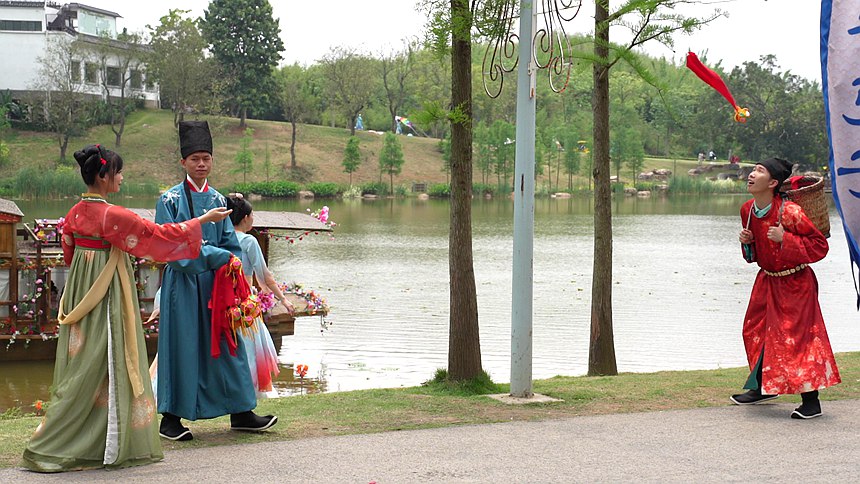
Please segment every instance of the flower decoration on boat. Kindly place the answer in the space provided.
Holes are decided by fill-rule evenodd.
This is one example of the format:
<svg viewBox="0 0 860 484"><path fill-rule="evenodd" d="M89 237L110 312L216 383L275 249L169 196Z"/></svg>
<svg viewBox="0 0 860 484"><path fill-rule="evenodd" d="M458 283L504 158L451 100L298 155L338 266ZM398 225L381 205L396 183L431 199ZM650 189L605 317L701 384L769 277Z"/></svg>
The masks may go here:
<svg viewBox="0 0 860 484"><path fill-rule="evenodd" d="M297 235L282 235L273 233L267 229L259 230L260 234L264 235L270 239L277 240L283 240L292 244L305 238L311 235L319 235L320 231L307 231L301 232ZM328 206L323 206L322 208L312 212L310 208L306 209L309 215L317 219L330 229L332 230L328 232L330 240L334 240L333 231L337 224L330 219Z"/></svg>
<svg viewBox="0 0 860 484"><path fill-rule="evenodd" d="M265 293L258 293L257 298L259 302L261 311L262 313L266 313L274 307L277 303L274 293L269 292Z"/></svg>
<svg viewBox="0 0 860 484"><path fill-rule="evenodd" d="M35 219L34 234L42 243L58 243L62 234L62 230L65 223L65 218L63 216L57 220L45 219Z"/></svg>
<svg viewBox="0 0 860 484"><path fill-rule="evenodd" d="M303 288L303 285L295 282L289 282L287 283L279 284L279 286L284 293L291 293L300 297L306 301L308 306L307 312L311 315L320 314L328 314L329 308L327 301L321 296L313 290L307 291Z"/></svg>

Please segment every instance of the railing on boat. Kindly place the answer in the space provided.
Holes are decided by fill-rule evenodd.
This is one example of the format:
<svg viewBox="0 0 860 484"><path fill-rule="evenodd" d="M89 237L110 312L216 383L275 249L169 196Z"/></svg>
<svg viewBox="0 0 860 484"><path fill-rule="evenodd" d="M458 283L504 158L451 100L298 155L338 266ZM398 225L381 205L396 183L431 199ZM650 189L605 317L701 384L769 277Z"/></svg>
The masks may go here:
<svg viewBox="0 0 860 484"><path fill-rule="evenodd" d="M65 284L66 267L56 226L58 220L42 219L34 222L34 227L22 222L24 215L13 202L0 198L0 361L53 359L56 351L57 320L56 316L59 297ZM297 232L301 234L330 232L331 228L314 217L303 213L255 211L255 230L250 232L259 241L265 260L269 259L269 234L273 232ZM266 315L266 323L277 349L281 349L281 337L294 334L296 316L325 316L324 312L308 306L307 301L295 295L287 294L297 311L293 315L287 314L280 305L276 306ZM164 264L138 260L134 265L143 322L147 321L152 310L155 290L160 287ZM157 349L157 334L145 324L148 352L153 355ZM32 290L27 292L24 300L19 282L24 271L33 273L25 276ZM142 209L130 209L142 217L154 221L154 210ZM24 316L19 314L25 305L27 310Z"/></svg>

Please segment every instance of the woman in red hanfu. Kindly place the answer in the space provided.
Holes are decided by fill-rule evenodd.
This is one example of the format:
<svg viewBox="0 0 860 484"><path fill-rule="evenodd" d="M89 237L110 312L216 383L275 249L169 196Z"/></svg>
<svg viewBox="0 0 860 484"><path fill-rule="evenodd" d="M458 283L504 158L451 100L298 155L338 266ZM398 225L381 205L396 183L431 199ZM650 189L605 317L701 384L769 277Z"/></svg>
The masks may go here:
<svg viewBox="0 0 860 484"><path fill-rule="evenodd" d="M158 435L155 404L148 374L148 366L135 283L129 254L159 261L168 261L197 257L203 244L201 224L223 220L231 211L220 207L187 222L159 225L145 220L125 208L108 203L105 198L108 193L118 192L123 178L121 156L95 144L74 153L88 190L66 216L62 237L63 256L70 268L59 308L60 327L50 406L28 444L23 456L23 466L36 472L56 472L96 468L116 468L146 464L160 460L163 456Z"/></svg>
<svg viewBox="0 0 860 484"><path fill-rule="evenodd" d="M780 394L801 394L802 404L791 413L792 418L805 419L817 417L822 414L817 391L841 382L818 302L818 282L809 264L822 260L828 252L828 243L823 235L806 216L800 206L781 197L778 192L781 185L791 174L791 165L785 160L773 158L758 163L748 178L748 191L754 197L743 205L740 212L744 227L739 236L744 258L749 262L756 262L761 269L757 274L743 326L743 337L751 373L744 388L749 391L730 397L734 403L740 405L756 404L775 398Z"/></svg>

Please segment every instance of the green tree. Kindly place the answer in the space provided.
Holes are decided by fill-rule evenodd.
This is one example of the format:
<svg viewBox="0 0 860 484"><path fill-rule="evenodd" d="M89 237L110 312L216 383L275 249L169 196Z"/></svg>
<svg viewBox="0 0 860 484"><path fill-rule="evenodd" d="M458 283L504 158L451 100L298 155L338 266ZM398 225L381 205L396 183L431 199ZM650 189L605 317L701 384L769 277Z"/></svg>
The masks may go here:
<svg viewBox="0 0 860 484"><path fill-rule="evenodd" d="M5 166L9 161L9 147L2 138L8 128L9 128L10 124L7 118L7 112L8 108L5 106L0 106L0 167Z"/></svg>
<svg viewBox="0 0 860 484"><path fill-rule="evenodd" d="M269 147L268 140L265 145L264 163L263 165L265 173L266 178L266 182L270 182L271 160Z"/></svg>
<svg viewBox="0 0 860 484"><path fill-rule="evenodd" d="M219 81L223 76L219 71L217 63L205 58L204 53L207 45L198 28L198 21L184 17L189 11L185 10L171 9L167 15L161 17L159 25L155 27L147 26L150 32L150 52L146 59L147 67L147 77L158 81L162 104L170 107L174 116L174 127L183 120L186 112L191 111L205 112L217 110L221 103L220 94L221 86ZM214 107L209 100L211 96L215 96Z"/></svg>
<svg viewBox="0 0 860 484"><path fill-rule="evenodd" d="M102 92L108 110L110 127L115 136L115 147L120 147L128 114L134 109L136 100L140 98L143 87L142 78L144 67L144 61L147 56L141 37L136 34L121 33L115 40L106 35L93 39L89 57L99 66Z"/></svg>
<svg viewBox="0 0 860 484"><path fill-rule="evenodd" d="M344 167L344 172L349 174L349 183L352 187L352 174L357 171L361 163L360 142L356 136L351 136L348 140L344 152L344 157L341 165Z"/></svg>
<svg viewBox="0 0 860 484"><path fill-rule="evenodd" d="M405 41L403 50L396 52L392 52L382 55L379 64L383 85L386 95L392 131L396 132L396 125L395 116L402 114L400 110L404 105L409 94L409 87L407 83L414 68L415 63L414 46L411 42Z"/></svg>
<svg viewBox="0 0 860 484"><path fill-rule="evenodd" d="M439 151L441 152L443 161L442 171L446 174L446 183L450 183L451 166L450 162L451 158L451 146L450 133L446 133L445 137L439 141Z"/></svg>
<svg viewBox="0 0 860 484"><path fill-rule="evenodd" d="M400 174L405 160L404 159L400 142L397 136L393 133L387 132L383 139L383 146L379 156L379 163L380 171L389 175L390 179L390 193L394 195L393 180L394 176Z"/></svg>
<svg viewBox="0 0 860 484"><path fill-rule="evenodd" d="M290 169L296 169L297 163L295 151L297 136L298 123L303 122L312 109L314 102L313 85L310 81L307 71L301 66L297 64L282 67L278 74L278 82L280 86L280 97L286 120L290 122L291 126L290 161Z"/></svg>
<svg viewBox="0 0 860 484"><path fill-rule="evenodd" d="M246 183L246 174L251 171L253 167L254 155L250 147L253 137L254 130L251 128L246 128L243 136L240 141L240 148L235 157L236 164L235 173L242 173L243 177L243 183Z"/></svg>
<svg viewBox="0 0 860 484"><path fill-rule="evenodd" d="M80 69L80 61L85 53L78 42L62 38L52 37L47 40L44 56L38 58L38 70L39 74L33 88L37 93L36 104L41 104L41 109L35 111L42 115L42 120L56 136L59 147L59 157L61 162L65 162L68 144L71 137L82 135L85 129L90 126L90 120L87 115L88 104L80 73L75 77L74 69Z"/></svg>
<svg viewBox="0 0 860 484"><path fill-rule="evenodd" d="M615 169L617 180L621 182L620 172L622 167L626 165L631 169L631 179L635 185L636 176L644 164L644 150L639 132L635 129L630 127L622 127L612 131L611 148L611 161L612 165Z"/></svg>
<svg viewBox="0 0 860 484"><path fill-rule="evenodd" d="M513 171L515 158L515 129L514 125L498 118L490 128L491 151L494 155L492 163L493 171L497 178L497 184L500 191L507 192L509 174Z"/></svg>
<svg viewBox="0 0 860 484"><path fill-rule="evenodd" d="M568 177L568 190L572 192L573 186L573 176L580 174L581 167L582 153L577 148L577 140L575 135L568 135L564 144L563 166L565 173Z"/></svg>
<svg viewBox="0 0 860 484"><path fill-rule="evenodd" d="M827 156L827 145L820 131L812 127L823 125L824 110L820 87L789 72L781 72L774 56L762 56L758 63L748 62L732 71L727 81L732 87L737 99L743 99L744 107L748 107L753 114L745 124L730 123L728 141L742 145L747 159L756 160L776 156L804 163L808 167L818 167ZM732 116L725 108L727 104L723 102L724 111L723 116Z"/></svg>
<svg viewBox="0 0 860 484"><path fill-rule="evenodd" d="M721 15L719 11L704 19L685 17L672 11L677 5L689 2L681 0L625 0L618 9L610 13L610 0L595 0L593 52L588 58L592 65L592 83L594 210L594 252L592 278L591 328L588 375L617 375L612 318L612 234L610 170L609 89L610 69L623 59L647 82L655 86L658 82L631 50L653 39L671 47L673 43L672 35L677 32L690 33ZM610 43L609 29L614 24L628 27L633 35L629 43L619 46Z"/></svg>
<svg viewBox="0 0 860 484"><path fill-rule="evenodd" d="M475 125L474 136L474 142L476 146L475 159L475 164L481 175L481 183L486 184L488 183L494 157L490 137L490 130L484 122L479 122ZM448 151L446 161L450 159L450 141L446 138ZM451 172L449 163L447 167L447 172Z"/></svg>
<svg viewBox="0 0 860 484"><path fill-rule="evenodd" d="M449 310L448 378L454 381L472 380L483 373L481 358L476 292L473 261L471 207L473 174L472 157L473 146L472 127L474 123L472 93L472 28L485 25L483 12L496 11L497 1L480 2L473 0L427 0L426 6L430 14L431 41L437 54L443 57L450 55L451 75L451 108L446 118L451 122L451 165L449 255ZM490 26L499 23L497 18L490 21Z"/></svg>
<svg viewBox="0 0 860 484"><path fill-rule="evenodd" d="M284 45L280 37L279 21L273 17L272 8L268 0L212 0L204 14L201 31L215 58L232 81L228 92L240 119L240 127L245 128L248 111L260 110L271 104L270 94L277 92L272 75L275 68L280 60Z"/></svg>
<svg viewBox="0 0 860 484"><path fill-rule="evenodd" d="M333 108L341 111L346 117L351 135L355 135L355 125L357 117L368 105L373 97L377 84L375 60L367 56L360 54L352 48L336 47L323 57L322 64L326 82L326 96L330 99Z"/></svg>

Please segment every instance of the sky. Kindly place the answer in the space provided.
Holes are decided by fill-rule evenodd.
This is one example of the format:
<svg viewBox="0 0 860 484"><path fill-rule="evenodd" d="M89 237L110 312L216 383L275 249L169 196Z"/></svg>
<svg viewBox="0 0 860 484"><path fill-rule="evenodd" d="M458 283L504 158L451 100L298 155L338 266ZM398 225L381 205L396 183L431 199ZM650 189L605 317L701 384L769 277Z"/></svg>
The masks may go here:
<svg viewBox="0 0 860 484"><path fill-rule="evenodd" d="M774 54L781 71L788 70L807 79L820 81L819 30L820 2L813 0L705 0L706 6L679 8L678 13L686 14L695 13L704 14L718 8L728 13L729 17L718 19L691 36L676 35L675 52L653 41L646 50L647 54L682 62L689 48L701 57L706 53L709 66L714 66L719 60L725 70L749 61L757 62L761 55ZM367 0L331 0L325 1L271 0L275 18L279 19L285 49L283 63L313 64L336 46L350 46L370 54L396 49L406 37L422 37L426 20L423 13L414 9L421 1ZM132 31L144 31L147 25L158 25L160 17L179 4L193 16L201 16L209 0L118 2L114 0L84 0L79 3L120 13L118 29L125 27ZM593 26L593 1L585 0L578 16L571 25L572 32L587 33ZM625 32L619 27L610 31L611 38L621 40ZM319 7L324 5L330 11L320 11Z"/></svg>

